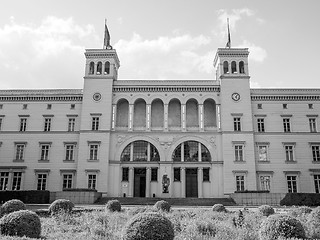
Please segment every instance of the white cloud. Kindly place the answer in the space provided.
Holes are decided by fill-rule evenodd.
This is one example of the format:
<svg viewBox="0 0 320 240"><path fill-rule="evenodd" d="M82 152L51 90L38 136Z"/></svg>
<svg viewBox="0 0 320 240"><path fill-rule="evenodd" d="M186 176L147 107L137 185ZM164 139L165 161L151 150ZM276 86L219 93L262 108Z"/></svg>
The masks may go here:
<svg viewBox="0 0 320 240"><path fill-rule="evenodd" d="M244 39L243 43L235 47L244 48L249 48L249 52L250 52L249 56L249 60L255 61L256 62L260 62L260 63L264 61L267 56L267 51L261 47L249 42L245 40Z"/></svg>

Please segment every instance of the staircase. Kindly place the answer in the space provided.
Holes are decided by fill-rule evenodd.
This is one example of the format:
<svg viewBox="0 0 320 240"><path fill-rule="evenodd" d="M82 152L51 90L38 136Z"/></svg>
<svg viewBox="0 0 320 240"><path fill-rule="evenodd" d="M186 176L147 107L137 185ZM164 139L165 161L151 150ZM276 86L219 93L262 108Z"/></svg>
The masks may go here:
<svg viewBox="0 0 320 240"><path fill-rule="evenodd" d="M158 201L163 200L167 201L170 205L175 206L212 206L219 203L224 205L225 206L229 206L236 205L236 204L232 198L147 198L131 197L133 198L125 197L102 197L95 202L95 204L104 204L108 202L110 200L119 200L122 205L153 205Z"/></svg>

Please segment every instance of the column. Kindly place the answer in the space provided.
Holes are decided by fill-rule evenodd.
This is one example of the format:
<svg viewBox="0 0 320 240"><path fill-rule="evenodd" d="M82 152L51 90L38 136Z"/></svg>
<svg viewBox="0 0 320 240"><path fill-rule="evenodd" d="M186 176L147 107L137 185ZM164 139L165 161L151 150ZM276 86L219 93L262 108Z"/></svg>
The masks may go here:
<svg viewBox="0 0 320 240"><path fill-rule="evenodd" d="M114 129L115 131L115 127L116 115L116 106L117 105L113 104L112 109L112 127L111 125L113 131Z"/></svg>
<svg viewBox="0 0 320 240"><path fill-rule="evenodd" d="M200 131L204 131L204 119L203 108L203 104L199 104L198 106L199 106L198 112L199 116L199 127Z"/></svg>
<svg viewBox="0 0 320 240"><path fill-rule="evenodd" d="M198 146L198 161L201 162L202 162L202 155L201 152L202 154L201 149L201 144L199 141Z"/></svg>
<svg viewBox="0 0 320 240"><path fill-rule="evenodd" d="M134 153L133 148L133 143L131 143L130 146L130 161L133 161L133 157Z"/></svg>
<svg viewBox="0 0 320 240"><path fill-rule="evenodd" d="M184 142L182 142L181 145L181 162L184 162Z"/></svg>
<svg viewBox="0 0 320 240"><path fill-rule="evenodd" d="M134 180L134 169L135 168L131 167L129 169L129 190L128 197L133 197Z"/></svg>
<svg viewBox="0 0 320 240"><path fill-rule="evenodd" d="M170 177L170 183L169 192L169 196L171 199L174 195L173 194L174 188L173 184L174 186L174 169L172 165L171 169L170 174L171 172Z"/></svg>
<svg viewBox="0 0 320 240"><path fill-rule="evenodd" d="M129 104L129 120L128 118L129 124L129 131L132 131L133 129L133 110L134 106L133 104Z"/></svg>
<svg viewBox="0 0 320 240"><path fill-rule="evenodd" d="M181 104L181 119L182 123L181 126L183 131L187 130L186 129L186 104Z"/></svg>
<svg viewBox="0 0 320 240"><path fill-rule="evenodd" d="M145 130L150 131L151 125L150 116L151 118L151 106L150 104L146 104L146 122L147 120L146 125L147 129Z"/></svg>
<svg viewBox="0 0 320 240"><path fill-rule="evenodd" d="M12 190L13 178L13 169L10 169L9 171L8 182L7 186L7 190Z"/></svg>
<svg viewBox="0 0 320 240"><path fill-rule="evenodd" d="M148 167L146 169L146 197L148 198L150 197L151 177L151 169L152 168Z"/></svg>
<svg viewBox="0 0 320 240"><path fill-rule="evenodd" d="M199 167L198 170L198 177L197 175L198 179L197 179L198 181L198 198L203 198L203 167Z"/></svg>
<svg viewBox="0 0 320 240"><path fill-rule="evenodd" d="M150 157L151 153L150 155L151 151L151 147L149 142L147 145L147 160L149 163L150 159Z"/></svg>
<svg viewBox="0 0 320 240"><path fill-rule="evenodd" d="M167 131L168 131L168 104L164 104L164 130Z"/></svg>
<svg viewBox="0 0 320 240"><path fill-rule="evenodd" d="M182 167L181 170L181 197L184 198L186 197L186 171L185 167Z"/></svg>
<svg viewBox="0 0 320 240"><path fill-rule="evenodd" d="M216 105L216 120L217 126L220 131L221 128L221 118L220 109L220 105Z"/></svg>

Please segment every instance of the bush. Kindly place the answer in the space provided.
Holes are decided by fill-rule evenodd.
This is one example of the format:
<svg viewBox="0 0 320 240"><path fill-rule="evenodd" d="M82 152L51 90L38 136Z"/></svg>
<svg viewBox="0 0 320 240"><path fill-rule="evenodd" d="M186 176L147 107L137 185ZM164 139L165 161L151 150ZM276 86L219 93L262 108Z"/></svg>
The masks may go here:
<svg viewBox="0 0 320 240"><path fill-rule="evenodd" d="M272 215L265 219L264 220L261 225L259 233L260 237L260 240L274 240L280 238L278 237L287 238L305 238L305 231L300 221L288 215Z"/></svg>
<svg viewBox="0 0 320 240"><path fill-rule="evenodd" d="M119 201L117 200L109 200L106 205L105 207L108 211L113 212L120 212L121 210L121 205Z"/></svg>
<svg viewBox="0 0 320 240"><path fill-rule="evenodd" d="M226 212L226 210L223 204L215 204L214 206L213 204L212 210L215 212Z"/></svg>
<svg viewBox="0 0 320 240"><path fill-rule="evenodd" d="M13 199L4 203L1 207L0 214L0 218L3 215L8 214L12 212L21 210L25 210L26 208L25 204L21 201L17 199Z"/></svg>
<svg viewBox="0 0 320 240"><path fill-rule="evenodd" d="M19 210L21 211L16 211L4 216L4 217L0 219L0 224L1 234L6 235L13 236L17 236L21 237L25 236L31 238L39 238L41 233L41 224L40 219L37 214L31 211L27 210Z"/></svg>
<svg viewBox="0 0 320 240"><path fill-rule="evenodd" d="M316 207L318 208L313 209L311 213L308 215L307 220L308 231L310 235L313 239L320 239L320 207Z"/></svg>
<svg viewBox="0 0 320 240"><path fill-rule="evenodd" d="M29 190L9 191L5 190L7 191L2 191L0 195L0 202L5 202L14 199L18 199L25 203L48 204L46 203L49 203L50 196L50 192L48 191Z"/></svg>
<svg viewBox="0 0 320 240"><path fill-rule="evenodd" d="M174 230L173 225L169 219L162 215L158 213L141 213L143 214L138 214L131 219L128 223L125 228L124 236L123 240L151 240L149 239L156 240L174 240Z"/></svg>
<svg viewBox="0 0 320 240"><path fill-rule="evenodd" d="M319 206L320 204L320 194L316 193L287 193L284 198L280 201L280 205L291 206Z"/></svg>
<svg viewBox="0 0 320 240"><path fill-rule="evenodd" d="M262 205L260 206L259 206L258 210L263 216L267 216L271 215L275 213L274 208L268 205Z"/></svg>
<svg viewBox="0 0 320 240"><path fill-rule="evenodd" d="M289 214L290 215L294 217L300 217L308 214L311 213L312 209L312 208L305 206L300 206L302 207L297 207L290 209Z"/></svg>
<svg viewBox="0 0 320 240"><path fill-rule="evenodd" d="M70 200L62 199L58 199L51 203L51 205L49 207L49 214L54 215L60 213L71 213L72 209L73 209L74 205Z"/></svg>
<svg viewBox="0 0 320 240"><path fill-rule="evenodd" d="M232 218L232 222L235 227L239 227L239 228L243 226L244 224L244 216L242 211L240 210L239 209L238 215Z"/></svg>
<svg viewBox="0 0 320 240"><path fill-rule="evenodd" d="M158 211L170 212L171 208L171 206L167 201L163 200L159 201L157 201L154 206Z"/></svg>
<svg viewBox="0 0 320 240"><path fill-rule="evenodd" d="M216 226L212 222L204 221L197 221L196 224L197 232L202 235L206 235L214 237L216 234L218 230Z"/></svg>

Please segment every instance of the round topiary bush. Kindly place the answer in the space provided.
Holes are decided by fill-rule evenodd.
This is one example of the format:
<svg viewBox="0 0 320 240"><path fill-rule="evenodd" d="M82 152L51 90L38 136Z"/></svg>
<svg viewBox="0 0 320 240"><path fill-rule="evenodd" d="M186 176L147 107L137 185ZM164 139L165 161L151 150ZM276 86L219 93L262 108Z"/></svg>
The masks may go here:
<svg viewBox="0 0 320 240"><path fill-rule="evenodd" d="M294 217L298 217L306 215L308 215L310 212L311 214L312 208L305 206L300 206L302 207L297 207L290 209L289 214Z"/></svg>
<svg viewBox="0 0 320 240"><path fill-rule="evenodd" d="M170 212L169 211L171 210L171 206L167 201L163 200L159 201L157 201L154 206L158 211Z"/></svg>
<svg viewBox="0 0 320 240"><path fill-rule="evenodd" d="M201 220L203 221L197 221L196 224L196 228L198 233L205 236L205 235L214 237L216 234L218 230L218 227L214 224L211 222L205 221Z"/></svg>
<svg viewBox="0 0 320 240"><path fill-rule="evenodd" d="M0 216L11 213L12 212L21 210L25 210L26 208L25 204L21 201L17 199L13 199L6 202L1 206L0 215Z"/></svg>
<svg viewBox="0 0 320 240"><path fill-rule="evenodd" d="M215 204L214 206L213 204L212 210L215 212L226 212L226 209L223 204Z"/></svg>
<svg viewBox="0 0 320 240"><path fill-rule="evenodd" d="M143 214L138 214L133 217L127 224L125 228L124 233L123 240L151 240L149 239L156 240L174 240L174 229L173 225L169 219L162 215L158 213L141 213Z"/></svg>
<svg viewBox="0 0 320 240"><path fill-rule="evenodd" d="M21 237L25 236L31 238L39 238L41 233L41 224L39 216L35 213L31 211L27 210L19 210L21 211L16 211L8 214L1 218L0 221L0 225L1 233L2 235L17 236Z"/></svg>
<svg viewBox="0 0 320 240"><path fill-rule="evenodd" d="M117 200L109 200L106 205L105 208L107 210L113 212L120 212L121 210L121 205L119 201Z"/></svg>
<svg viewBox="0 0 320 240"><path fill-rule="evenodd" d="M259 206L258 210L263 216L267 216L271 215L275 213L274 208L268 205L262 205L260 206Z"/></svg>
<svg viewBox="0 0 320 240"><path fill-rule="evenodd" d="M320 239L320 207L316 207L318 208L313 209L309 215L308 214L307 221L308 231L310 236L314 239Z"/></svg>
<svg viewBox="0 0 320 240"><path fill-rule="evenodd" d="M49 207L49 214L53 215L61 213L71 213L72 209L73 209L74 205L70 200L62 199L58 199L51 203L51 205Z"/></svg>
<svg viewBox="0 0 320 240"><path fill-rule="evenodd" d="M265 218L261 225L259 233L260 237L260 240L274 240L280 238L278 237L287 238L304 238L306 237L304 228L300 221L288 215L280 215L276 214L278 215L272 215L267 218Z"/></svg>

